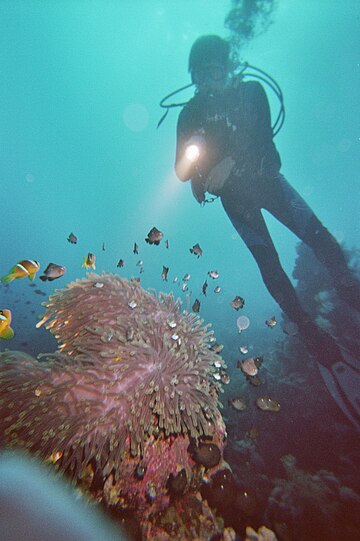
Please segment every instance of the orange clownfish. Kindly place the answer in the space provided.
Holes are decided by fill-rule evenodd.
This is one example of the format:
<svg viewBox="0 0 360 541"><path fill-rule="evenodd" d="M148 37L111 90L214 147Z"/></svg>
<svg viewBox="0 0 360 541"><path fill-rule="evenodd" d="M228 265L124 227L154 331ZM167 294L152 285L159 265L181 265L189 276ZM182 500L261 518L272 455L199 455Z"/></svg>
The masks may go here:
<svg viewBox="0 0 360 541"><path fill-rule="evenodd" d="M84 262L82 265L82 266L87 268L88 270L91 266L94 270L96 269L95 262L96 258L94 254L90 253L88 253L88 255L84 258Z"/></svg>
<svg viewBox="0 0 360 541"><path fill-rule="evenodd" d="M30 280L34 280L36 274L40 268L40 264L34 260L22 260L10 269L9 273L1 279L1 283L8 283L14 280L14 279L18 279L23 278L27 276Z"/></svg>
<svg viewBox="0 0 360 541"><path fill-rule="evenodd" d="M13 338L14 334L13 330L10 326L11 320L12 318L11 311L7 309L3 309L5 310L0 310L0 338L3 339L8 339L6 340Z"/></svg>

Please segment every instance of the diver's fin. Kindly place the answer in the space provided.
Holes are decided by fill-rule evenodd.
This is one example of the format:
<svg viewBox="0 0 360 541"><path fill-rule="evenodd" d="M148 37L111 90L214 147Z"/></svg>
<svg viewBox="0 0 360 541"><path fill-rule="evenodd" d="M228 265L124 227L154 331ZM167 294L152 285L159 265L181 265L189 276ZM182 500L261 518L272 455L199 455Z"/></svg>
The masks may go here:
<svg viewBox="0 0 360 541"><path fill-rule="evenodd" d="M360 371L356 364L355 360L346 354L346 362L340 361L333 364L331 368L327 368L318 362L317 364L321 375L329 392L337 404L358 431L360 431Z"/></svg>
<svg viewBox="0 0 360 541"><path fill-rule="evenodd" d="M351 404L353 408L357 413L360 418L360 374L359 370L356 370L351 366L346 363L342 362L338 362L333 365L332 370L337 381L339 385L346 394L348 400Z"/></svg>

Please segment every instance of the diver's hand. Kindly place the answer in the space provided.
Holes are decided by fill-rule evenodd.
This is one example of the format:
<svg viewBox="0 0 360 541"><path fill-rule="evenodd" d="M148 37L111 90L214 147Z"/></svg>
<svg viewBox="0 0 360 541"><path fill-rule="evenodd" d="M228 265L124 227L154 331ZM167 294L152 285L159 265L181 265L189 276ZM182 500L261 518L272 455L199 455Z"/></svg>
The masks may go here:
<svg viewBox="0 0 360 541"><path fill-rule="evenodd" d="M212 194L217 195L224 185L230 174L232 169L235 165L235 161L232 157L228 156L214 166L210 171L207 177L206 182L206 191Z"/></svg>

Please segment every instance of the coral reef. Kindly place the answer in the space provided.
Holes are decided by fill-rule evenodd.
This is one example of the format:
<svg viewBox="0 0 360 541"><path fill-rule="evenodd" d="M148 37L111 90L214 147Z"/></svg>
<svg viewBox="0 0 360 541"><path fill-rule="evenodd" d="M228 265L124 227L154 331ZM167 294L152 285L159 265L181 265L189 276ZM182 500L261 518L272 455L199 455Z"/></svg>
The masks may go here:
<svg viewBox="0 0 360 541"><path fill-rule="evenodd" d="M291 539L295 538L310 539L315 531L324 539L344 539L353 540L357 539L360 525L360 496L354 492L351 488L343 486L338 478L331 472L321 470L313 474L297 468L295 458L290 454L281 459L287 473L287 479L277 479L268 501L268 507L266 517L275 527L275 531L282 534L280 538ZM302 535L299 537L299 524L302 524Z"/></svg>
<svg viewBox="0 0 360 541"><path fill-rule="evenodd" d="M222 518L217 517L213 511L199 493L185 495L181 500L177 499L162 513L158 515L155 523L147 523L146 539L161 541L176 540L181 541L185 540L210 541L217 539L225 541L235 541L236 537L235 531L230 527L224 527L224 522Z"/></svg>
<svg viewBox="0 0 360 541"><path fill-rule="evenodd" d="M209 348L214 339L211 332L196 315L181 311L181 303L169 295L148 293L135 281L129 281L110 274L90 274L86 278L70 283L65 289L56 291L45 304L46 312L39 325L45 324L58 341L59 349L53 354L41 355L37 360L21 352L7 352L0 354L0 445L6 447L21 447L53 464L76 484L110 507L133 509L143 520L165 509L173 498L188 492L195 493L202 481L205 471L214 472L225 465L222 454L226 432L218 407L218 397L221 387L214 375L225 366L221 358ZM208 463L196 458L205 453Z"/></svg>
<svg viewBox="0 0 360 541"><path fill-rule="evenodd" d="M341 344L356 353L360 353L360 343L359 332L360 322L358 313L340 298L334 287L333 281L325 267L318 261L311 249L302 243L298 243L296 250L298 255L293 272L293 276L297 281L296 290L303 306L320 327L337 338ZM346 259L354 279L360 276L360 255L358 250L348 250L343 248Z"/></svg>
<svg viewBox="0 0 360 541"><path fill-rule="evenodd" d="M262 526L258 529L257 533L253 528L249 527L246 528L246 536L245 541L277 541L277 538L275 534L270 530L264 526Z"/></svg>

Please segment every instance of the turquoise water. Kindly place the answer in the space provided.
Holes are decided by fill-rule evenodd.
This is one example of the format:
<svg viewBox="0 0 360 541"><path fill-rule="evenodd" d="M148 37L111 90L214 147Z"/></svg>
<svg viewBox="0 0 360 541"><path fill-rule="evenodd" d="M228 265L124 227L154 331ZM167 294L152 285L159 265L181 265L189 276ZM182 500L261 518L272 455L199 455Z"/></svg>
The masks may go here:
<svg viewBox="0 0 360 541"><path fill-rule="evenodd" d="M233 229L219 201L201 208L192 197L189 185L180 183L173 172L177 110L172 110L158 131L155 127L163 112L158 105L162 97L188 82L187 59L191 45L200 34L215 33L227 38L223 22L231 2L213 0L153 1L16 1L0 2L0 207L1 224L0 276L22 259L37 259L43 271L49 262L67 266L67 275L52 283L37 282L38 289L46 295L87 273L81 264L89 251L96 255L96 272L113 272L128 278L139 275L138 260L143 260L142 286L168 292L187 300L173 279L189 273L190 305L197 296L201 302L200 316L213 323L216 336L229 350L229 364L236 363L230 348L242 344L236 328L237 314L228 304L238 294L247 300L242 313L251 319L246 341L262 352L272 351L283 336L280 325L270 331L263 322L274 315L281 320L281 311L267 291L251 255ZM327 228L348 248L359 246L359 170L360 166L359 95L360 53L359 28L360 10L357 2L282 0L273 14L273 23L265 33L252 41L240 54L242 59L269 72L279 83L285 96L286 122L276 140L286 178L302 194ZM34 292L27 280L19 280L0 290L0 308L12 309L15 337L11 343L0 341L0 352L7 347L37 353L52 345L45 330L34 330L45 296ZM292 274L297 239L271 216L265 216L286 273ZM143 240L153 225L162 230L170 245L148 246ZM210 283L208 297L199 296L208 271L215 269L221 274L217 283ZM199 260L188 252L198 242L205 253ZM163 264L169 267L169 282L161 281ZM279 105L268 91L274 119ZM66 241L71 231L79 238L75 246ZM116 266L120 257L126 261L122 270ZM216 295L212 288L219 283L222 292ZM134 241L139 245L139 255L133 254Z"/></svg>
<svg viewBox="0 0 360 541"><path fill-rule="evenodd" d="M223 291L231 298L238 292L248 299L247 311L254 323L279 310L263 285L255 263L233 229L219 201L202 209L191 196L190 186L179 183L173 171L177 110L173 110L158 131L156 125L163 112L157 105L163 96L189 81L186 57L195 38L209 32L227 36L223 21L229 9L228 2L138 2L1 2L1 83L1 192L0 209L3 225L0 268L3 275L20 259L38 259L44 269L48 261L67 266L67 280L83 276L82 261L89 250L97 256L97 271L117 272L116 263L121 256L127 261L122 273L128 277L138 272L135 263L141 258L144 262L143 285L169 291L172 283L164 286L160 276L163 264L170 267L169 276L183 276L187 271L202 284L204 272L215 266L221 274ZM283 163L282 171L295 188L304 196L323 222L337 238L352 248L359 237L358 211L359 131L358 99L359 81L359 43L357 35L356 1L340 8L335 2L305 2L297 8L297 2L285 1L274 14L274 25L244 50L243 58L269 72L279 83L285 96L286 122L276 141ZM296 238L269 215L267 220L284 267L291 274ZM143 238L155 224L169 240L170 249L144 246ZM195 261L187 249L197 242L203 247L204 257ZM73 231L80 239L76 246L69 245L65 239ZM138 260L131 252L135 240L141 247ZM219 305L222 299L214 297L211 302ZM273 101L273 118L279 105ZM64 278L54 283L58 287L65 282ZM53 285L43 287L46 292L53 290ZM212 311L210 299L205 308Z"/></svg>

